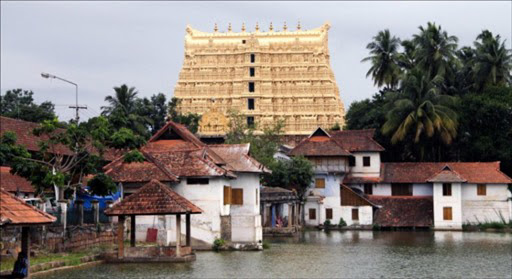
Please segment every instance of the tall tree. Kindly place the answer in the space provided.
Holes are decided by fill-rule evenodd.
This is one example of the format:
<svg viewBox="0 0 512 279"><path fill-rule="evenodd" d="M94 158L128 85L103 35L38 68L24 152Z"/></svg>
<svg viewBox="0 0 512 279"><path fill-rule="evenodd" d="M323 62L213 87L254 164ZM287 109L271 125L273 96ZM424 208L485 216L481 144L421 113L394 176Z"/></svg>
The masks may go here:
<svg viewBox="0 0 512 279"><path fill-rule="evenodd" d="M398 49L400 45L400 40L394 36L391 35L388 29L379 32L373 39L373 42L369 43L366 48L370 50L370 55L362 60L362 62L370 61L372 65L366 75L367 77L371 75L375 85L381 87L384 85L391 89L395 88L398 84L400 73L400 68L397 63Z"/></svg>
<svg viewBox="0 0 512 279"><path fill-rule="evenodd" d="M476 54L474 59L475 63L474 75L475 82L475 86L478 91L482 91L485 87L493 85L510 85L512 81L511 77L512 63L512 51L506 48L504 40L502 43L500 35L494 36L489 30L484 30L482 33L478 35L474 44L476 49Z"/></svg>
<svg viewBox="0 0 512 279"><path fill-rule="evenodd" d="M455 63L454 56L457 46L458 38L454 36L449 36L448 33L434 23L428 22L426 28L422 26L419 27L420 33L413 35L413 39L412 42L416 45L415 56L415 60L417 65L427 76L430 81L435 78L440 79L445 79L449 75L453 74L450 70L449 63Z"/></svg>
<svg viewBox="0 0 512 279"><path fill-rule="evenodd" d="M166 98L162 92L157 94L153 95L149 98L138 99L136 102L137 110L138 114L144 117L148 122L150 133L153 134L166 124L166 118L168 111L168 106Z"/></svg>
<svg viewBox="0 0 512 279"><path fill-rule="evenodd" d="M192 133L196 133L198 130L199 125L199 121L201 117L200 115L193 113L181 114L178 109L180 101L180 100L174 97L169 101L168 106L168 116L169 120L185 125Z"/></svg>
<svg viewBox="0 0 512 279"><path fill-rule="evenodd" d="M50 120L55 118L54 104L48 101L46 101L38 105L34 101L33 97L34 93L31 91L20 89L7 90L4 96L0 95L0 115L32 122L41 122L45 120Z"/></svg>
<svg viewBox="0 0 512 279"><path fill-rule="evenodd" d="M391 142L395 144L404 140L409 135L411 135L415 143L420 145L420 154L419 156L422 161L425 157L425 146L428 141L435 136L445 144L450 144L457 135L457 128L458 124L457 115L451 108L455 105L455 98L451 96L439 94L437 88L429 81L422 71L415 69L406 77L403 83L403 92L398 93L398 99L389 103L385 122L382 128L383 135L391 135Z"/></svg>

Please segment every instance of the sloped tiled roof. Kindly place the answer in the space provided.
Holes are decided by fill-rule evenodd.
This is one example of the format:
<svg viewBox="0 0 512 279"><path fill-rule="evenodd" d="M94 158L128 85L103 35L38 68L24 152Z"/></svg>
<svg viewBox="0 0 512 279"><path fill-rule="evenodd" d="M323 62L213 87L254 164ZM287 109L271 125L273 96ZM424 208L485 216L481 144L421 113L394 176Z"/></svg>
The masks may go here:
<svg viewBox="0 0 512 279"><path fill-rule="evenodd" d="M303 140L294 148L290 151L290 155L297 156L295 155L310 156L351 156L350 152L345 149L326 132L323 129L319 128L311 135Z"/></svg>
<svg viewBox="0 0 512 279"><path fill-rule="evenodd" d="M376 177L360 176L354 176L350 174L346 174L344 178L343 183L361 184L366 183L377 183L381 182L381 178L380 176Z"/></svg>
<svg viewBox="0 0 512 279"><path fill-rule="evenodd" d="M297 201L298 199L297 194L293 191L279 187L269 187L263 186L261 189L261 201L264 202L278 202L276 201L284 202L288 202Z"/></svg>
<svg viewBox="0 0 512 279"><path fill-rule="evenodd" d="M0 187L9 192L14 193L18 191L26 193L34 193L35 190L31 183L26 179L18 175L12 174L10 173L11 167L0 166Z"/></svg>
<svg viewBox="0 0 512 279"><path fill-rule="evenodd" d="M169 187L155 179L152 180L140 188L133 194L127 197L120 202L115 204L109 209L105 210L105 214L110 215L154 215L177 214L186 214L184 213L197 214L202 213L202 210L191 202L175 192Z"/></svg>
<svg viewBox="0 0 512 279"><path fill-rule="evenodd" d="M209 145L210 149L214 151L215 154L219 155L226 164L226 168L233 171L238 172L252 172L257 173L268 172L270 171L260 163L253 158L249 156L250 144L217 144L213 145Z"/></svg>
<svg viewBox="0 0 512 279"><path fill-rule="evenodd" d="M452 170L449 166L445 166L443 169L432 177L426 180L429 182L455 182L453 183L460 182L466 182L466 180L462 178L459 174Z"/></svg>
<svg viewBox="0 0 512 279"><path fill-rule="evenodd" d="M435 175L442 171L445 166L447 166L465 180L469 183L502 183L507 184L512 183L512 179L500 171L500 162L441 162L437 163L425 162L410 163L381 163L381 181L385 183L425 183Z"/></svg>
<svg viewBox="0 0 512 279"><path fill-rule="evenodd" d="M378 152L386 150L378 143L373 139L375 129L366 129L364 130L349 130L335 131L331 131L330 135L345 149L351 152L363 152L361 151Z"/></svg>
<svg viewBox="0 0 512 279"><path fill-rule="evenodd" d="M368 199L381 207L375 212L374 223L383 227L431 227L433 224L433 205L432 196L377 196L369 195Z"/></svg>
<svg viewBox="0 0 512 279"><path fill-rule="evenodd" d="M55 217L36 208L28 204L22 200L14 196L3 189L0 189L0 226L9 225L41 225L53 223L56 219Z"/></svg>

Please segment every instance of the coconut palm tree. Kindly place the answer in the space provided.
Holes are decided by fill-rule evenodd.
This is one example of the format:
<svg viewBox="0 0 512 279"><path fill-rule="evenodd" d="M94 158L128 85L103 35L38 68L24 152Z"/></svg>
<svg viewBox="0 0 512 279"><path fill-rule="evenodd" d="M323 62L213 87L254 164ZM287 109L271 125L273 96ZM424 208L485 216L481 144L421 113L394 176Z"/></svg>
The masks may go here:
<svg viewBox="0 0 512 279"><path fill-rule="evenodd" d="M372 65L366 75L367 77L371 75L375 85L379 87L385 85L390 89L394 89L398 84L400 73L400 68L396 61L400 44L400 40L394 36L391 35L388 29L379 32L373 39L373 42L369 43L366 48L370 50L370 55L362 60L362 62L371 61Z"/></svg>
<svg viewBox="0 0 512 279"><path fill-rule="evenodd" d="M100 108L103 110L102 114L107 115L111 114L116 110L120 110L127 115L134 111L136 101L138 92L136 91L135 87L129 87L125 84L118 87L114 87L115 95L113 96L109 95L105 97L105 101L109 103L109 106L104 106Z"/></svg>
<svg viewBox="0 0 512 279"><path fill-rule="evenodd" d="M451 73L449 65L454 62L454 55L457 48L457 44L458 38L454 36L449 36L446 31L442 30L441 26L438 26L434 23L428 22L426 29L422 26L419 27L420 33L413 35L412 42L416 45L415 56L415 60L420 69L424 71L425 74L427 74L429 79L440 78L444 78Z"/></svg>
<svg viewBox="0 0 512 279"><path fill-rule="evenodd" d="M387 106L388 112L386 116L386 121L381 129L384 135L391 136L391 143L395 144L402 141L408 136L412 136L414 143L421 145L421 161L424 157L424 147L430 138L436 137L441 140L444 144L450 144L457 135L457 127L458 125L457 114L449 107L455 104L455 98L451 96L439 94L437 87L424 75L423 71L414 68L406 77L403 82L402 92L397 93L392 92L388 95L397 94L398 98L389 97L393 100Z"/></svg>
<svg viewBox="0 0 512 279"><path fill-rule="evenodd" d="M512 51L505 47L505 41L501 42L501 38L500 35L494 36L489 30L485 30L480 34L478 35L474 44L475 46L476 52L474 60L475 64L474 71L475 86L478 91L482 91L486 86L493 85L501 85L510 84L512 80L510 73L512 69Z"/></svg>

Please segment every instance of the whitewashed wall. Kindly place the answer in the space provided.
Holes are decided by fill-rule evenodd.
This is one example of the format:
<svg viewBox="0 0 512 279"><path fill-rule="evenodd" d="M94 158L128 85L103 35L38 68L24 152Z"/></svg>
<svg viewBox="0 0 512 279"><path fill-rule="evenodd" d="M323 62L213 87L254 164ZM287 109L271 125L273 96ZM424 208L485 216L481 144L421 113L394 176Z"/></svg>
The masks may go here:
<svg viewBox="0 0 512 279"><path fill-rule="evenodd" d="M341 217L344 219L348 226L368 225L372 225L373 221L373 208L370 206L341 206ZM359 214L359 220L352 220L352 209L354 208L358 208Z"/></svg>
<svg viewBox="0 0 512 279"><path fill-rule="evenodd" d="M353 176L359 176L378 177L380 174L380 167L381 163L380 158L380 152L353 152L355 159L355 166L350 167L350 171ZM370 157L370 167L363 167L363 157L368 156Z"/></svg>
<svg viewBox="0 0 512 279"><path fill-rule="evenodd" d="M413 184L413 196L432 196L433 194L433 187L432 183L425 183L423 184Z"/></svg>
<svg viewBox="0 0 512 279"><path fill-rule="evenodd" d="M260 191L259 174L255 173L236 173L237 179L231 181L231 185L232 189L243 189L243 205L231 205L230 209L232 233L231 237L233 242L259 242L262 238L262 227L259 202L260 198Z"/></svg>
<svg viewBox="0 0 512 279"><path fill-rule="evenodd" d="M461 194L461 183L452 183L451 190L451 196L443 196L443 183L434 183L433 190L433 198L434 220L434 226L437 228L444 228L461 229L462 227ZM443 211L444 207L452 207L452 220L444 220Z"/></svg>
<svg viewBox="0 0 512 279"><path fill-rule="evenodd" d="M486 184L486 196L477 196L477 184L464 184L462 188L462 217L463 223L493 222L494 221L501 222L500 213L505 220L511 220L511 201L507 199L512 196L506 184Z"/></svg>

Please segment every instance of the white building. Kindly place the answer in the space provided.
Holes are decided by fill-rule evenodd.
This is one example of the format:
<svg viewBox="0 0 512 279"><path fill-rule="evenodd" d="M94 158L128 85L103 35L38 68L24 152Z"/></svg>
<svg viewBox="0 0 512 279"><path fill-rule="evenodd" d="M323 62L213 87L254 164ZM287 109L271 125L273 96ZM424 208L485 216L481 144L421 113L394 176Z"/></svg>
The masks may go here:
<svg viewBox="0 0 512 279"><path fill-rule="evenodd" d="M155 179L166 184L179 194L193 203L203 210L203 214L191 216L192 238L210 244L217 238L222 238L232 243L251 244L260 245L262 238L262 230L259 203L260 174L267 170L259 163L249 155L249 145L205 145L183 126L169 121L165 126L152 137L145 146L140 149L145 158L145 162L136 162L128 163L119 158L105 167L106 173L112 177L114 181L122 184L124 195L132 193L146 182ZM163 217L153 216L140 216L136 219L138 240L145 240L147 228L155 228L159 230L158 237L159 242L167 243L175 241L175 223L172 216Z"/></svg>
<svg viewBox="0 0 512 279"><path fill-rule="evenodd" d="M337 224L342 217L349 226L368 225L374 224L386 227L432 227L440 229L460 229L463 224L474 224L488 222L508 222L512 217L512 195L507 186L512 183L512 179L500 171L500 162L494 162L380 163L380 153L384 149L373 140L373 130L327 132L319 128L310 136L297 145L289 154L294 155L303 155L315 164L315 180L312 184L306 203L305 215L306 225L316 226L328 219ZM357 205L345 198L348 189L370 203L364 205Z"/></svg>

